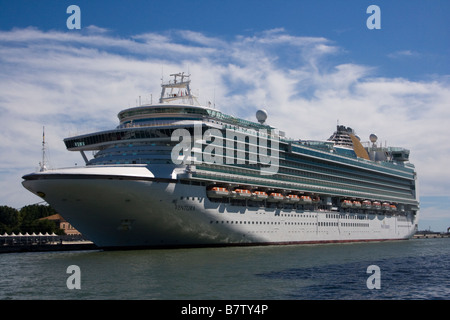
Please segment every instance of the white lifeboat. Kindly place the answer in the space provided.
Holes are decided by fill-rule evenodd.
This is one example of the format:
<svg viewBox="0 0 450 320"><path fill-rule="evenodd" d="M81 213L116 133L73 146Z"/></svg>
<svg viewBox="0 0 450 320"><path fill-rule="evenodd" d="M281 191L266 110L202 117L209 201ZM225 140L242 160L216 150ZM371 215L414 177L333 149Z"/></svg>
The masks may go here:
<svg viewBox="0 0 450 320"><path fill-rule="evenodd" d="M245 189L239 189L239 188L234 190L233 194L236 199L247 199L251 197L252 195L252 194L249 190Z"/></svg>
<svg viewBox="0 0 450 320"><path fill-rule="evenodd" d="M377 210L381 210L381 203L377 201L374 201L372 204L374 209Z"/></svg>
<svg viewBox="0 0 450 320"><path fill-rule="evenodd" d="M362 206L361 202L359 201L353 201L353 207L356 208L361 208Z"/></svg>
<svg viewBox="0 0 450 320"><path fill-rule="evenodd" d="M300 199L299 203L304 204L311 204L312 202L312 200L310 196L301 196Z"/></svg>
<svg viewBox="0 0 450 320"><path fill-rule="evenodd" d="M341 203L341 207L344 208L349 208L353 207L353 204L351 200L343 200Z"/></svg>
<svg viewBox="0 0 450 320"><path fill-rule="evenodd" d="M285 201L288 203L296 203L300 201L300 199L298 195L292 194L290 194L285 197Z"/></svg>
<svg viewBox="0 0 450 320"><path fill-rule="evenodd" d="M365 209L370 209L372 208L372 204L371 201L367 200L364 200L362 203L362 208Z"/></svg>
<svg viewBox="0 0 450 320"><path fill-rule="evenodd" d="M390 211L391 209L391 207L389 203L386 202L382 204L382 209L386 211Z"/></svg>
<svg viewBox="0 0 450 320"><path fill-rule="evenodd" d="M263 191L255 191L252 196L252 199L257 201L261 201L267 199L268 197L267 193Z"/></svg>
<svg viewBox="0 0 450 320"><path fill-rule="evenodd" d="M278 202L284 200L284 196L280 193L270 193L270 195L268 197L267 201L272 202Z"/></svg>
<svg viewBox="0 0 450 320"><path fill-rule="evenodd" d="M221 198L226 197L229 195L229 191L226 188L222 187L214 187L207 191L207 193L208 197L213 198Z"/></svg>

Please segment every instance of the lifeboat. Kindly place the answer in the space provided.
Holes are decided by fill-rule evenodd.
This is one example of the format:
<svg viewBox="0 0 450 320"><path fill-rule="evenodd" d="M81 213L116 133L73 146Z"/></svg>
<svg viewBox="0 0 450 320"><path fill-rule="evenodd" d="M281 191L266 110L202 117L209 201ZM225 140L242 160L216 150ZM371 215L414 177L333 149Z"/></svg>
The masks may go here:
<svg viewBox="0 0 450 320"><path fill-rule="evenodd" d="M310 196L301 196L300 199L299 203L304 204L311 204L312 202L312 200Z"/></svg>
<svg viewBox="0 0 450 320"><path fill-rule="evenodd" d="M391 212L392 211L397 211L397 207L396 206L392 204L393 205L390 205Z"/></svg>
<svg viewBox="0 0 450 320"><path fill-rule="evenodd" d="M284 200L284 196L280 193L270 193L270 195L268 197L267 201L272 202L278 202Z"/></svg>
<svg viewBox="0 0 450 320"><path fill-rule="evenodd" d="M391 207L389 203L386 202L382 204L382 209L386 211L390 211L391 209Z"/></svg>
<svg viewBox="0 0 450 320"><path fill-rule="evenodd" d="M229 195L229 191L226 188L222 187L214 187L207 191L207 193L208 197L213 198L221 198L226 197Z"/></svg>
<svg viewBox="0 0 450 320"><path fill-rule="evenodd" d="M371 201L367 200L364 200L362 203L362 208L365 209L370 209L372 208L372 204Z"/></svg>
<svg viewBox="0 0 450 320"><path fill-rule="evenodd" d="M285 201L288 203L296 203L300 201L300 199L298 195L292 194L290 194L285 197Z"/></svg>
<svg viewBox="0 0 450 320"><path fill-rule="evenodd" d="M319 196L315 196L312 198L312 202L315 204L321 203L320 202L320 197Z"/></svg>
<svg viewBox="0 0 450 320"><path fill-rule="evenodd" d="M245 189L235 189L233 193L233 194L236 199L247 199L251 197L252 195L252 194L249 190Z"/></svg>
<svg viewBox="0 0 450 320"><path fill-rule="evenodd" d="M261 201L267 199L268 197L267 193L263 191L255 191L252 196L252 199L257 201Z"/></svg>
<svg viewBox="0 0 450 320"><path fill-rule="evenodd" d="M361 208L362 205L360 201L353 201L353 207L356 208Z"/></svg>
<svg viewBox="0 0 450 320"><path fill-rule="evenodd" d="M377 210L381 210L381 203L377 201L374 201L373 204L372 203L374 209Z"/></svg>
<svg viewBox="0 0 450 320"><path fill-rule="evenodd" d="M343 200L341 203L341 207L344 208L349 208L353 207L353 204L351 200Z"/></svg>

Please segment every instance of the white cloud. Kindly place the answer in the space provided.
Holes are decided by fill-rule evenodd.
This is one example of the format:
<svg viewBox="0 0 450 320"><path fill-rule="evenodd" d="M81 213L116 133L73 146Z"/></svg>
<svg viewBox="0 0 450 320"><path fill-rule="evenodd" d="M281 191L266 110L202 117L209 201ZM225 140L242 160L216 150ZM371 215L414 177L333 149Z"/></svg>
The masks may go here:
<svg viewBox="0 0 450 320"><path fill-rule="evenodd" d="M280 128L293 138L312 139L327 139L335 129L337 121L355 129L363 141L368 140L369 133L376 133L381 141L411 149L411 158L418 168L422 193L445 195L450 187L450 171L446 169L450 153L446 146L448 135L450 88L449 82L444 76L418 82L402 78L380 78L372 75L377 66L367 66L354 63L333 63L334 56L342 54L344 50L331 41L321 37L298 37L289 34L282 29L275 29L248 36L237 36L233 39L226 40L187 30L140 34L125 38L115 37L112 31L91 25L86 32L44 32L35 28L19 29L0 32L0 125L2 129L0 167L3 185L14 185L6 196L0 197L0 203L17 207L25 204L32 196L17 183L19 176L35 169L40 158L40 144L42 125L46 125L47 139L51 147L53 165L57 167L83 163L80 155L66 151L61 140L71 133L108 129L117 125L116 115L121 109L135 105L140 95L143 102L149 100L152 93L154 103L159 97L161 76L188 70L192 75L193 90L200 93L200 103L214 102L222 111L253 120L256 110L263 107L269 111L268 122Z"/></svg>
<svg viewBox="0 0 450 320"><path fill-rule="evenodd" d="M388 57L394 59L409 57L417 57L421 56L421 54L415 51L407 50L401 50L399 51L398 51L388 54Z"/></svg>
<svg viewBox="0 0 450 320"><path fill-rule="evenodd" d="M103 34L108 33L112 30L110 30L106 28L102 28L94 25L90 25L88 26L83 28L83 31L87 31L90 34Z"/></svg>

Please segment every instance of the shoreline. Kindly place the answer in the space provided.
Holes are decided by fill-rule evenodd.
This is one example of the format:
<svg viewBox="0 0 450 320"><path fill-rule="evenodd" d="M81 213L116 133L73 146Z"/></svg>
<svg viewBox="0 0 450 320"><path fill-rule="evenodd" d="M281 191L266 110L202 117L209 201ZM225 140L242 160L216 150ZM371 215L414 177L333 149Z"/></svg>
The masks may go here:
<svg viewBox="0 0 450 320"><path fill-rule="evenodd" d="M95 250L103 250L96 246L93 242L89 241L59 241L57 242L41 244L36 243L32 244L1 245L0 246L0 254L5 253L37 252L65 251L72 251ZM450 233L419 233L414 235L411 239L427 239L446 238L450 238Z"/></svg>
<svg viewBox="0 0 450 320"><path fill-rule="evenodd" d="M9 253L32 252L38 252L61 251L68 251L91 250L100 250L93 242L87 241L62 241L64 242L41 244L36 244L4 245L0 245L0 253Z"/></svg>
<svg viewBox="0 0 450 320"><path fill-rule="evenodd" d="M420 239L437 238L448 238L450 237L450 233L429 232L428 232L419 232L421 233L417 233L411 238L416 239Z"/></svg>

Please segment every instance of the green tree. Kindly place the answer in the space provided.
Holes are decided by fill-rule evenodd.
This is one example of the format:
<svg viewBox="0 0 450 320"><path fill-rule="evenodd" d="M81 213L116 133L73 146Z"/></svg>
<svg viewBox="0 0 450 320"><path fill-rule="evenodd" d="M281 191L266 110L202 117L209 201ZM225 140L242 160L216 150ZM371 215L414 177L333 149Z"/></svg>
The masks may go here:
<svg viewBox="0 0 450 320"><path fill-rule="evenodd" d="M20 222L21 222L20 218L20 214L18 210L17 209L6 206L0 206L0 233L3 234L6 232L8 233L15 232L19 232Z"/></svg>
<svg viewBox="0 0 450 320"><path fill-rule="evenodd" d="M22 219L22 223L28 223L38 219L52 215L57 213L52 207L45 205L34 204L32 205L24 206L24 207L20 209L20 214Z"/></svg>
<svg viewBox="0 0 450 320"><path fill-rule="evenodd" d="M61 235L65 234L64 233L64 231L58 227L60 226L55 223L55 222L48 220L36 220L26 226L22 227L22 233L27 232L30 234L34 232L37 233L41 232L41 233L45 234L47 231L49 234L53 233Z"/></svg>
<svg viewBox="0 0 450 320"><path fill-rule="evenodd" d="M35 204L33 205L29 205L21 208L20 213L21 221L20 225L20 229L22 233L43 232L41 233L49 232L49 233L53 232L58 233L59 227L55 225L52 221L44 220L38 220L40 219L57 213L52 207L44 205Z"/></svg>
<svg viewBox="0 0 450 320"><path fill-rule="evenodd" d="M8 233L9 234L13 232L17 234L20 232L24 234L27 232L30 234L34 232L37 233L41 232L43 233L47 232L51 234L53 232L57 234L64 234L64 231L59 228L53 221L45 220L38 220L40 219L57 213L52 207L44 205L39 205L35 204L26 206L19 210L6 206L0 206L0 234Z"/></svg>

